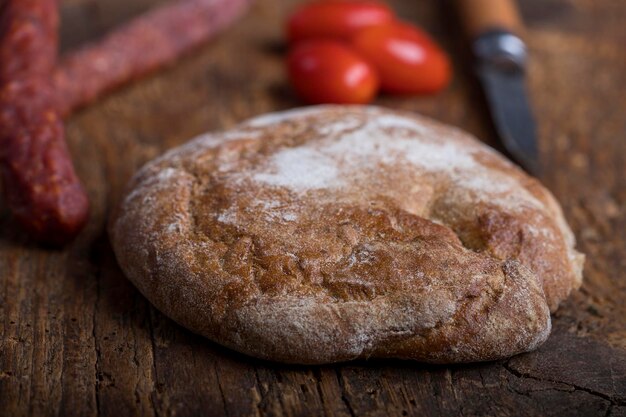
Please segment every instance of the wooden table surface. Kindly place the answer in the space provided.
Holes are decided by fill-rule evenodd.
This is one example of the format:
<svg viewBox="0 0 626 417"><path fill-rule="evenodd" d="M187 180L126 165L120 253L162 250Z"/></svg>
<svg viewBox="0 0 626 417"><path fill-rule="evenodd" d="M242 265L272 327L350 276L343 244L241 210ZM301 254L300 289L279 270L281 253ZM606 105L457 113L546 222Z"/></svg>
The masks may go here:
<svg viewBox="0 0 626 417"><path fill-rule="evenodd" d="M85 181L93 204L92 220L77 242L62 251L47 250L30 243L16 227L4 205L0 214L0 415L175 416L336 416L626 416L626 3L622 0L522 0L531 51L530 87L541 134L541 153L547 169L541 180L557 195L587 257L584 285L554 315L552 336L538 351L493 363L458 366L435 366L399 361L363 361L331 366L288 366L260 361L229 351L183 329L154 309L125 278L117 266L104 230L108 213L132 173L146 161L204 131L226 128L252 115L299 105L286 84L283 72L282 21L296 1L259 0L249 15L213 42L172 67L120 91L68 120L68 138L80 177ZM392 2L402 17L425 26L453 56L456 75L451 87L438 96L425 98L381 97L378 104L413 110L465 128L497 147L477 84L469 74L467 54L448 4L440 0ZM116 24L159 2L151 0L65 0L62 5L64 50L100 35Z"/></svg>

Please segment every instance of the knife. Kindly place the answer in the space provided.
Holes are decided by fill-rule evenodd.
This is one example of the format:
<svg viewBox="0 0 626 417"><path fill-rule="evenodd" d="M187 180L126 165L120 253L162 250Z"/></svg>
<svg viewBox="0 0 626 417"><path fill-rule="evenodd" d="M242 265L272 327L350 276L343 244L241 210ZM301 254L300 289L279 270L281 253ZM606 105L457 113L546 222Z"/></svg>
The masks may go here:
<svg viewBox="0 0 626 417"><path fill-rule="evenodd" d="M525 86L525 77L527 62L527 48L521 36L523 32L523 25L514 0L456 0L459 15L470 39L472 52L475 59L475 70L484 92L496 131L502 143L511 156L529 172L538 175L540 164L535 121L532 113Z"/></svg>

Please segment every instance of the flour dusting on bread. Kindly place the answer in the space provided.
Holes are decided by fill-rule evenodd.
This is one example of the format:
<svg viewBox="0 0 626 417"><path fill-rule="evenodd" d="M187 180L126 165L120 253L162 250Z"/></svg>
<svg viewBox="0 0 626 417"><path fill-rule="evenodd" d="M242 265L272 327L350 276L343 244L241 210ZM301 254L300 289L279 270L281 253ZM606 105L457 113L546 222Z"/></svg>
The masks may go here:
<svg viewBox="0 0 626 417"><path fill-rule="evenodd" d="M484 198L514 211L529 206L541 208L542 204L533 196L521 187L518 181L506 176L496 177L473 158L473 152L485 150L469 146L461 146L453 141L439 141L432 130L412 119L383 113L374 108L367 109L374 116L366 121L355 118L337 119L321 125L312 125L311 129L317 129L322 139L298 148L285 148L274 154L261 171L254 174L254 180L269 185L286 187L295 192L304 192L315 189L355 186L348 181L360 181L360 174L383 164L386 169L401 169L398 164L409 163L413 169L425 175L443 175L456 186L472 194L471 199ZM291 117L307 115L291 111Z"/></svg>

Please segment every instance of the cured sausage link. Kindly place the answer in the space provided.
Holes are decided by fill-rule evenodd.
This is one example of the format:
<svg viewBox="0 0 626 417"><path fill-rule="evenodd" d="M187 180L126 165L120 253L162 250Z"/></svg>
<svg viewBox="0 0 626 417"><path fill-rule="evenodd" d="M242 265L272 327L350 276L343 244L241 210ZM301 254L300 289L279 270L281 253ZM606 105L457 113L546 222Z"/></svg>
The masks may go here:
<svg viewBox="0 0 626 417"><path fill-rule="evenodd" d="M103 94L135 79L173 62L179 57L200 45L228 26L248 8L253 0L180 0L156 8L124 24L100 40L86 45L63 57L54 75L54 82L60 113L65 115L93 101Z"/></svg>
<svg viewBox="0 0 626 417"><path fill-rule="evenodd" d="M81 229L87 220L89 208L87 196L75 173L64 137L64 127L56 105L56 94L49 75L55 69L58 44L58 13L56 0L6 0L0 9L0 166L7 204L18 221L38 240L61 245L72 239Z"/></svg>
<svg viewBox="0 0 626 417"><path fill-rule="evenodd" d="M168 64L198 46L229 25L246 10L252 0L180 0L157 8L123 25L101 40L87 45L67 55L57 67L58 37L58 7L56 0L5 0L0 6L0 164L7 203L20 223L38 240L59 244L67 243L82 229L88 217L89 206L86 194L75 173L64 137L63 117L107 92Z"/></svg>

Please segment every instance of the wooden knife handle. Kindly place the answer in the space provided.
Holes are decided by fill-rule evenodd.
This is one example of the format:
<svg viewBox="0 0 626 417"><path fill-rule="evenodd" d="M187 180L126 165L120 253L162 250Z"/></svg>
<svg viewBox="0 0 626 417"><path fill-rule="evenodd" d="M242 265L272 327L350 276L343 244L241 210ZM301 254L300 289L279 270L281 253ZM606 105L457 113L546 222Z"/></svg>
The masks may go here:
<svg viewBox="0 0 626 417"><path fill-rule="evenodd" d="M515 0L456 0L459 16L468 34L472 39L477 37L486 32L493 30L501 30L511 32L519 36L523 35L523 26Z"/></svg>

